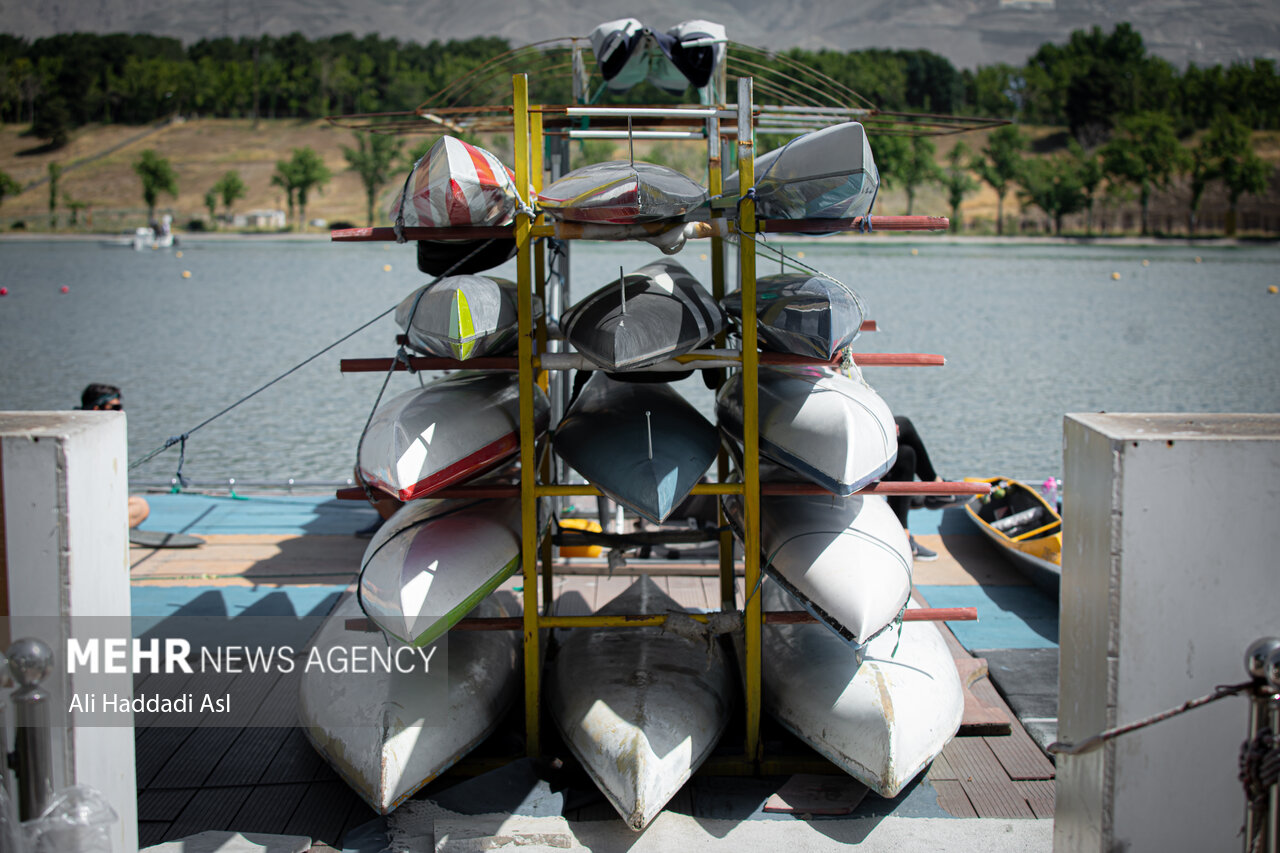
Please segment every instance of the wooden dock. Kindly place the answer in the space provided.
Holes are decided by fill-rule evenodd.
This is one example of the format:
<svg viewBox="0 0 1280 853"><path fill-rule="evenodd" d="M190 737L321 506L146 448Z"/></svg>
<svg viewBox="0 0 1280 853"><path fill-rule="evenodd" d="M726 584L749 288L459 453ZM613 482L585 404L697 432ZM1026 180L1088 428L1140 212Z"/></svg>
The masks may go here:
<svg viewBox="0 0 1280 853"><path fill-rule="evenodd" d="M206 719L184 728L156 725L156 720L138 717L136 728L140 837L143 847L210 829L304 835L335 848L348 831L377 817L317 755L296 726L297 674L262 678L236 687L237 695L252 696L251 707L240 707L233 725L211 726ZM1054 803L1054 767L1015 717L988 678L974 682L966 715L968 725L926 773L941 808L958 817L1052 819ZM351 584L368 540L341 535L228 534L206 536L206 545L190 550L130 549L134 586L283 589L318 585L337 586ZM606 575L602 563L576 560L559 567L555 583L557 613L582 615L594 611L633 582L632 569L643 569L681 605L704 610L719 607L719 582L713 566L659 560L633 561L626 574ZM938 562L916 564L916 585L930 588L958 584L1016 585L1025 583L979 537L918 534L919 541L941 553ZM168 679L168 691L225 688L227 680L246 676L196 676L186 685ZM945 634L957 658L973 658L948 630ZM140 692L149 688L145 678L135 686Z"/></svg>

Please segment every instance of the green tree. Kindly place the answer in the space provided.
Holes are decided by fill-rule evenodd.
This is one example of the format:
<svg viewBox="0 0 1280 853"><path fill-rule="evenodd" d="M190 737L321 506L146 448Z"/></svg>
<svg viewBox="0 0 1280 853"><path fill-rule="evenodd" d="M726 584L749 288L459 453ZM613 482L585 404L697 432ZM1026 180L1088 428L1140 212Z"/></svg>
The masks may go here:
<svg viewBox="0 0 1280 853"><path fill-rule="evenodd" d="M372 226L374 222L374 209L378 193L393 177L394 166L403 146L402 140L385 134L356 134L357 148L343 146L342 150L351 170L358 174L365 189L366 197L367 225Z"/></svg>
<svg viewBox="0 0 1280 853"><path fill-rule="evenodd" d="M948 167L942 174L941 183L947 195L951 213L950 230L957 233L962 230L961 206L965 197L978 189L978 183L972 178L967 170L967 164L971 157L971 151L963 141L958 141L948 156Z"/></svg>
<svg viewBox="0 0 1280 853"><path fill-rule="evenodd" d="M87 202L80 200L73 199L69 194L63 193L63 202L70 212L70 219L69 224L73 227L78 227L80 220L80 212L84 210L89 206Z"/></svg>
<svg viewBox="0 0 1280 853"><path fill-rule="evenodd" d="M2 204L5 198L19 195L22 191L22 186L6 172L0 170L0 204Z"/></svg>
<svg viewBox="0 0 1280 853"><path fill-rule="evenodd" d="M915 196L918 189L926 185L940 183L943 178L942 171L936 163L936 145L926 136L913 136L907 146L906 155L899 165L899 171L892 177L901 183L907 195L907 216L913 213Z"/></svg>
<svg viewBox="0 0 1280 853"><path fill-rule="evenodd" d="M1096 153L1089 152L1073 138L1068 144L1068 154L1085 197L1086 225L1086 234L1093 235L1094 211L1097 194L1105 177L1102 163Z"/></svg>
<svg viewBox="0 0 1280 853"><path fill-rule="evenodd" d="M48 149L53 150L60 149L67 144L69 137L68 130L70 119L66 103L61 97L53 97L44 101L35 115L31 130L32 136L48 140Z"/></svg>
<svg viewBox="0 0 1280 853"><path fill-rule="evenodd" d="M48 204L50 228L56 230L58 221L57 214L59 199L59 181L64 170L61 165L55 162L50 162L47 167L49 188L49 199Z"/></svg>
<svg viewBox="0 0 1280 853"><path fill-rule="evenodd" d="M247 187L236 170L232 170L227 172L216 181L212 189L222 201L225 215L229 217L231 213L231 208L234 203L247 195Z"/></svg>
<svg viewBox="0 0 1280 853"><path fill-rule="evenodd" d="M1177 139L1170 115L1148 111L1121 119L1112 138L1101 150L1104 169L1114 183L1131 185L1137 189L1141 207L1141 234L1149 234L1149 215L1151 195L1154 191L1167 189L1175 175L1183 172L1189 155Z"/></svg>
<svg viewBox="0 0 1280 853"><path fill-rule="evenodd" d="M1020 195L1024 204L1033 204L1041 209L1052 221L1055 235L1061 236L1063 217L1086 209L1087 201L1074 158L1069 155L1027 159L1018 180L1022 188Z"/></svg>
<svg viewBox="0 0 1280 853"><path fill-rule="evenodd" d="M309 146L293 149L290 161L277 161L277 172L272 184L283 185L290 194L290 206L291 212L295 198L299 217L305 230L307 199L313 190L319 192L332 177L332 173L317 152ZM277 182L276 178L282 178L281 183Z"/></svg>
<svg viewBox="0 0 1280 853"><path fill-rule="evenodd" d="M276 169L271 178L271 185L276 186L285 191L288 220L291 228L293 227L296 203L296 194L297 184L292 161L277 160Z"/></svg>
<svg viewBox="0 0 1280 853"><path fill-rule="evenodd" d="M1189 188L1188 207L1188 233L1195 236L1198 226L1198 213L1204 193L1209 182L1217 177L1216 166L1203 140L1200 145L1191 151L1191 155L1185 165L1185 174L1188 179Z"/></svg>
<svg viewBox="0 0 1280 853"><path fill-rule="evenodd" d="M1231 236L1237 232L1239 198L1246 193L1259 195L1265 191L1274 169L1259 157L1253 149L1249 129L1235 116L1223 113L1214 120L1204 141L1206 156L1217 176L1221 178L1226 188L1230 207L1226 225L1226 233Z"/></svg>
<svg viewBox="0 0 1280 853"><path fill-rule="evenodd" d="M986 145L980 152L981 156L973 159L969 165L980 179L992 187L997 193L997 234L1002 236L1004 224L1004 199L1019 175L1022 167L1021 152L1027 147L1027 138L1016 125L1005 125L994 130L990 135Z"/></svg>
<svg viewBox="0 0 1280 853"><path fill-rule="evenodd" d="M216 229L218 227L216 215L216 210L218 202L218 194L215 188L211 188L204 196L204 204L209 213L209 217L212 227Z"/></svg>
<svg viewBox="0 0 1280 853"><path fill-rule="evenodd" d="M168 159L159 156L152 148L142 151L139 159L133 163L133 169L142 181L144 201L148 209L148 221L155 220L155 210L160 192L177 198L178 192L177 177Z"/></svg>

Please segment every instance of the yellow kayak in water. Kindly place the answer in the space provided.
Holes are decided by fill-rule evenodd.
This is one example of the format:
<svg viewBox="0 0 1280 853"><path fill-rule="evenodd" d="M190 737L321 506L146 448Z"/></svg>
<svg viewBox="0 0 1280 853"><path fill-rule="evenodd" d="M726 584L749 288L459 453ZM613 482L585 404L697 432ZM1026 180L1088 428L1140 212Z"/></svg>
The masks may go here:
<svg viewBox="0 0 1280 853"><path fill-rule="evenodd" d="M996 477L992 478L966 478L966 482L987 482L993 488L989 495L976 496L965 504L966 513L980 531L996 544L1039 586L1057 596L1061 573L1062 520L1056 508L1047 501L1037 489L1023 482L1009 478Z"/></svg>

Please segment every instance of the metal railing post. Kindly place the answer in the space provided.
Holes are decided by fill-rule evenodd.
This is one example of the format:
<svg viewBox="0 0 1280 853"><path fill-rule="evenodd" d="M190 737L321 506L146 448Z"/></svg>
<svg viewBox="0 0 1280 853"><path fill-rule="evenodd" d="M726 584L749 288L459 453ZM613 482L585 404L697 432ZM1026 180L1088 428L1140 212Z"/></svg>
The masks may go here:
<svg viewBox="0 0 1280 853"><path fill-rule="evenodd" d="M15 749L8 760L17 776L19 819L25 821L39 817L53 796L52 767L53 758L50 725L50 693L39 686L52 670L53 652L45 643L33 638L23 638L12 644L7 652L9 669L20 687L11 694L15 715Z"/></svg>

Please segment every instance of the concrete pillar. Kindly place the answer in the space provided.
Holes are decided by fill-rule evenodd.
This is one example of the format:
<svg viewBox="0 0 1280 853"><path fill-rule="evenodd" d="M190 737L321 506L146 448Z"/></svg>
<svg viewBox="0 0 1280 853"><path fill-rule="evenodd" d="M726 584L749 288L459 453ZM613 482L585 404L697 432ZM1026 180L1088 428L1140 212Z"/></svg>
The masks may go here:
<svg viewBox="0 0 1280 853"><path fill-rule="evenodd" d="M1063 561L1060 601L1060 740L1077 742L1109 727L1125 724L1212 692L1215 686L1245 681L1243 654L1253 639L1280 633L1280 594L1276 571L1280 550L1280 415L1090 414L1066 416ZM1238 754L1247 726L1247 700L1234 696L1120 738L1089 754L1058 758L1054 850L1095 851L1240 850L1245 798L1237 778Z"/></svg>
<svg viewBox="0 0 1280 853"><path fill-rule="evenodd" d="M105 624L120 626L128 637L130 602L127 513L127 444L124 412L69 412L0 412L0 583L4 597L0 611L0 644L30 635L47 643L55 651L55 668L43 686L53 694L55 715L78 692L109 690L132 697L132 676L67 672L67 639L81 633L96 636ZM54 789L76 784L93 786L109 799L121 820L113 827L113 850L129 853L137 849L137 809L134 740L131 715L122 715L121 724L110 727L79 727L67 722L53 727Z"/></svg>

